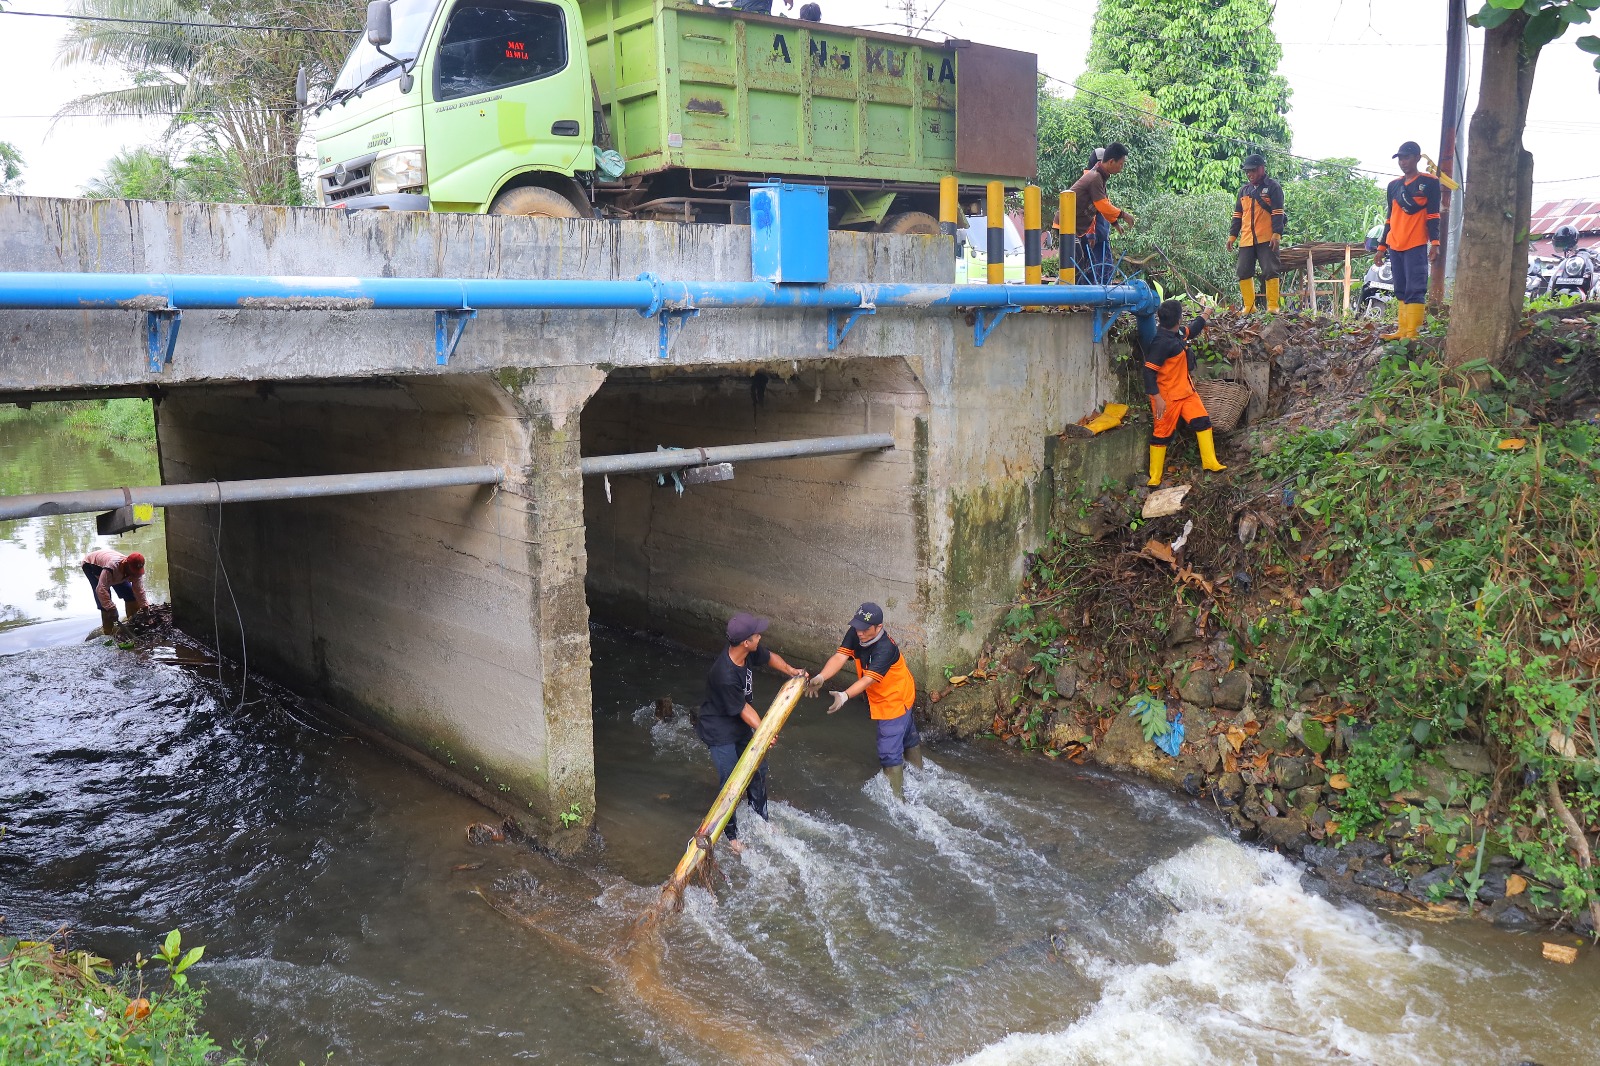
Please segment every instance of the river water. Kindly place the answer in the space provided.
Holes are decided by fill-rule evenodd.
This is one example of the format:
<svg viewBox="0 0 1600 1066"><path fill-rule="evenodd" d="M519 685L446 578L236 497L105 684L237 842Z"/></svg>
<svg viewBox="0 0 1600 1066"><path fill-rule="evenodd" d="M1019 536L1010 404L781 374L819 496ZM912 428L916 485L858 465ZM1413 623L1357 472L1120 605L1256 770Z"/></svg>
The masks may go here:
<svg viewBox="0 0 1600 1066"><path fill-rule="evenodd" d="M697 703L705 669L700 656L597 628L593 639L599 851L567 865L513 844L472 846L463 831L483 810L307 715L292 698L253 678L248 687L186 642L129 652L85 636L95 621L73 555L93 538L90 526L0 525L7 630L0 633L0 927L14 935L47 933L66 923L80 944L124 960L176 926L208 952L194 972L210 989L206 1025L225 1043L239 1038L266 1062L415 1063L1173 1063L1578 1063L1600 1059L1600 969L1588 952L1571 968L1541 961L1540 942L1467 922L1434 923L1321 899L1283 858L1233 842L1206 811L1138 783L990 745L936 747L901 805L876 778L870 725L862 715L828 717L806 700L774 752L772 823L743 816L746 856L722 862L713 892L696 887L656 941L625 943L627 925L652 900L714 792L714 775L686 720L657 721L655 699ZM129 484L96 447L43 420L0 424L0 459L51 463L50 475L72 484ZM774 695L778 679L764 678L757 702Z"/></svg>

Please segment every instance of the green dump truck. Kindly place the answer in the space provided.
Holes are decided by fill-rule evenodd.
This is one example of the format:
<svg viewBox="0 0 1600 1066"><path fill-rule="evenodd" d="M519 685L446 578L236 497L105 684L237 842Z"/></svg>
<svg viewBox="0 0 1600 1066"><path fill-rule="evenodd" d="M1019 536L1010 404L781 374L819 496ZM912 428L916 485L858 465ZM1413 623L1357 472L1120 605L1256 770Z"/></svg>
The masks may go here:
<svg viewBox="0 0 1600 1066"><path fill-rule="evenodd" d="M996 178L1015 185L1036 173L1036 60L1032 54L963 42L930 41L666 0L377 0L369 5L367 31L306 126L316 145L318 202L330 207L742 222L750 184L776 178L827 185L833 226L936 233L939 177L953 172L967 191Z"/></svg>

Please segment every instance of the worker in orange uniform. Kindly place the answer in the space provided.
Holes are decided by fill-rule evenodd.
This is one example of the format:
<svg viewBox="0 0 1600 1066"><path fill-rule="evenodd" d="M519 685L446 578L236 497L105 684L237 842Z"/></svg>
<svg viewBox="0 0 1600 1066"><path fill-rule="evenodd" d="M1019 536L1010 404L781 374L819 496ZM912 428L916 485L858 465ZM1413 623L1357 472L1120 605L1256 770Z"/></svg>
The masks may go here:
<svg viewBox="0 0 1600 1066"><path fill-rule="evenodd" d="M806 686L808 695L820 695L821 686L847 663L854 660L858 679L846 689L832 691L828 714L836 713L851 698L866 692L869 712L877 729L877 750L883 773L896 797L904 799L904 763L909 760L914 767L922 769L921 739L914 720L915 683L899 647L886 632L882 607L869 601L860 605L836 652Z"/></svg>
<svg viewBox="0 0 1600 1066"><path fill-rule="evenodd" d="M1276 313L1280 308L1280 266L1279 247L1285 223L1284 194L1279 182L1267 175L1264 156L1252 153L1243 160L1246 181L1237 194L1228 243L1230 251L1237 245L1237 275L1245 313L1253 313L1256 304L1255 276L1258 266L1264 281L1268 312Z"/></svg>
<svg viewBox="0 0 1600 1066"><path fill-rule="evenodd" d="M1113 205L1108 198L1107 179L1120 173L1126 165L1129 150L1121 143L1114 142L1102 148L1097 148L1089 160L1089 166L1070 188L1076 195L1076 231L1079 236L1078 268L1081 280L1091 284L1106 285L1111 283L1114 268L1109 246L1110 229L1114 225L1120 229L1135 223L1132 214Z"/></svg>
<svg viewBox="0 0 1600 1066"><path fill-rule="evenodd" d="M1388 216L1374 256L1374 265L1381 265L1387 256L1392 265L1395 295L1399 305L1398 329L1393 333L1381 335L1383 340L1416 338L1424 320L1429 264L1437 260L1440 244L1441 187L1438 178L1417 171L1422 151L1416 141L1406 141L1395 154L1403 174L1387 186Z"/></svg>
<svg viewBox="0 0 1600 1066"><path fill-rule="evenodd" d="M1152 405L1154 420L1149 447L1150 487L1160 486L1167 450L1175 435L1180 420L1195 432L1203 468L1213 472L1227 469L1216 457L1212 424L1205 406L1193 388L1191 378L1195 360L1188 347L1190 341L1200 336L1206 325L1204 318L1197 317L1186 327L1181 325L1182 305L1178 300L1166 300L1157 310L1158 335L1146 350L1143 374L1146 391Z"/></svg>

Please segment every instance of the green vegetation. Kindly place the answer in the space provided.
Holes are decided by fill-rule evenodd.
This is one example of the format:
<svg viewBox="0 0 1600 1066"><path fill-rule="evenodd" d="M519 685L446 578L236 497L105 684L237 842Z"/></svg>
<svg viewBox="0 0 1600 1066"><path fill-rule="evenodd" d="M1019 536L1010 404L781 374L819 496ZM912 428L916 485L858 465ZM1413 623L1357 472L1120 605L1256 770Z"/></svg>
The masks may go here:
<svg viewBox="0 0 1600 1066"><path fill-rule="evenodd" d="M24 160L19 150L11 142L0 141L0 194L20 192L21 186L20 177L25 165Z"/></svg>
<svg viewBox="0 0 1600 1066"><path fill-rule="evenodd" d="M1286 79L1276 72L1283 52L1271 27L1274 5L1268 0L1102 0L1095 17L1088 60L1089 72L1129 72L1139 88L1157 100L1159 113L1171 121L1172 151L1165 178L1168 190L1180 193L1219 189L1230 193L1238 186L1238 160L1248 152L1288 147L1290 136L1287 120L1290 92Z"/></svg>
<svg viewBox="0 0 1600 1066"><path fill-rule="evenodd" d="M173 930L151 960L137 955L132 966L115 977L109 962L86 951L60 951L49 943L0 938L0 1061L40 1063L44 1066L117 1062L121 1066L242 1066L244 1059L226 1055L198 1025L203 1006L203 991L189 983L187 970L202 957L203 947L183 950L179 931Z"/></svg>
<svg viewBox="0 0 1600 1066"><path fill-rule="evenodd" d="M139 147L121 151L107 162L101 173L83 187L83 196L93 199L121 198L126 199L201 202L239 202L246 199L242 165L236 153L225 151L195 151L178 158L170 148Z"/></svg>
<svg viewBox="0 0 1600 1066"><path fill-rule="evenodd" d="M1560 886L1560 904L1573 911L1600 899L1583 834L1600 824L1600 723L1596 722L1595 661L1600 649L1600 432L1592 423L1530 424L1525 408L1539 399L1479 364L1462 371L1491 377L1486 388L1434 364L1385 364L1362 416L1338 428L1294 435L1256 465L1292 486L1297 506L1314 531L1300 576L1312 586L1288 621L1316 675L1342 679L1353 711L1343 722L1356 738L1347 756L1328 765L1349 777L1338 825L1343 839L1388 815L1416 811L1392 797L1413 786L1451 740L1468 739L1487 745L1496 771L1462 806L1434 804L1411 816L1424 837L1439 837L1446 855L1464 842L1512 854L1546 884Z"/></svg>

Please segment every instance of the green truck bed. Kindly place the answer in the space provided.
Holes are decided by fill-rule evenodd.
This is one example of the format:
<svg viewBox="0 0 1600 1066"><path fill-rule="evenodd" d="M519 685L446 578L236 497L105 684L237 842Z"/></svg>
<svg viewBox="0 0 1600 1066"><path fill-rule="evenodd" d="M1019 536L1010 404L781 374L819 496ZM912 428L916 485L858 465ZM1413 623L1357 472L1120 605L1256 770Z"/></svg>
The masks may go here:
<svg viewBox="0 0 1600 1066"><path fill-rule="evenodd" d="M930 184L946 173L960 173L963 183L1033 177L1035 141L1034 56L996 48L944 45L903 37L701 6L685 0L582 0L589 59L612 144L627 161L627 174L643 174L675 167L730 172ZM976 144L957 145L958 84L961 116L975 136L984 125L987 142L1007 137L994 118L1015 112L1014 151L978 150ZM988 169L956 168L968 153Z"/></svg>

